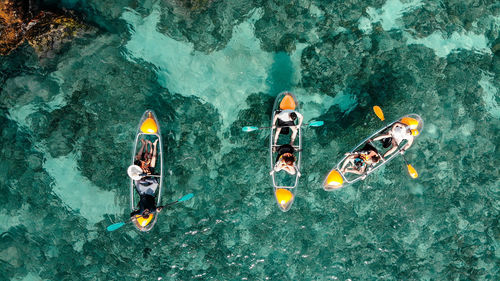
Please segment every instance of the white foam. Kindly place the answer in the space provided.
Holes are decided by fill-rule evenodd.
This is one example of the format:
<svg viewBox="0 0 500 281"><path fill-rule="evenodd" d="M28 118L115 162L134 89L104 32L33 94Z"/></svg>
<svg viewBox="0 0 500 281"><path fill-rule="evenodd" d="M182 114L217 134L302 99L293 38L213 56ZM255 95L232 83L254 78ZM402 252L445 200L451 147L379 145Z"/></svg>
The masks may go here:
<svg viewBox="0 0 500 281"><path fill-rule="evenodd" d="M324 13L320 8L313 4L311 4L309 8L309 13L313 16L319 18L323 17L324 15Z"/></svg>
<svg viewBox="0 0 500 281"><path fill-rule="evenodd" d="M497 102L498 96L498 89L494 86L492 82L494 78L494 74L483 72L481 80L480 79L479 84L483 90L484 95L483 96L483 102L484 100L486 110L495 118L500 119L500 107Z"/></svg>
<svg viewBox="0 0 500 281"><path fill-rule="evenodd" d="M54 183L52 187L54 193L72 210L78 212L92 224L98 222L103 219L105 214L123 214L123 206L120 207L115 201L116 196L115 192L105 191L101 189L81 174L77 164L78 155L73 153L68 155L55 158L52 158L46 154L46 160L43 167L47 172L54 179Z"/></svg>
<svg viewBox="0 0 500 281"><path fill-rule="evenodd" d="M488 40L484 34L476 34L472 32L453 32L451 36L447 39L440 31L436 31L427 37L420 38L416 38L405 32L405 36L407 39L407 44L422 44L429 48L433 49L436 55L440 57L446 57L452 52L459 49L472 50L482 53L491 54L491 50L488 46Z"/></svg>
<svg viewBox="0 0 500 281"><path fill-rule="evenodd" d="M2 233L8 230L9 228L14 227L21 224L21 219L22 215L18 213L17 214L12 216L7 214L4 214L0 213L0 233Z"/></svg>
<svg viewBox="0 0 500 281"><path fill-rule="evenodd" d="M28 127L29 129L30 125L27 121L27 117L31 114L37 111L37 108L32 104L25 104L27 105L13 107L9 108L8 113L8 118L17 123L21 126Z"/></svg>
<svg viewBox="0 0 500 281"><path fill-rule="evenodd" d="M21 280L24 281L42 281L43 279L35 273L31 272L30 272Z"/></svg>
<svg viewBox="0 0 500 281"><path fill-rule="evenodd" d="M367 7L366 11L370 19L370 22L368 22L363 18L360 19L360 23L364 29L359 29L364 30L371 32L371 26L367 27L369 23L374 23L379 22L384 30L389 31L393 29L401 29L400 21L405 12L409 12L423 5L422 0L415 0L404 3L398 0L387 0L385 4L379 9L375 9L371 7Z"/></svg>
<svg viewBox="0 0 500 281"><path fill-rule="evenodd" d="M362 31L365 34L370 34L372 31L372 23L369 19L365 17L361 17L358 22L358 29Z"/></svg>

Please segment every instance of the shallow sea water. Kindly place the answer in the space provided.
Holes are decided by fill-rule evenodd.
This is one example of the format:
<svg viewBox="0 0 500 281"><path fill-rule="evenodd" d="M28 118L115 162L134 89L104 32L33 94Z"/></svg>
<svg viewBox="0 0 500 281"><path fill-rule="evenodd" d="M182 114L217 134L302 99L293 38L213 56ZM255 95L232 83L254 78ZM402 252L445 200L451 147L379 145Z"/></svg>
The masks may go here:
<svg viewBox="0 0 500 281"><path fill-rule="evenodd" d="M28 45L0 59L0 265L0 280L489 280L498 280L500 264L500 182L499 178L500 84L500 5L495 1L422 1L418 0L344 1L121 1L51 0L44 4L76 10L88 23L99 28L97 34L74 40L53 58L40 61ZM164 204L193 191L195 198L162 212L154 230L143 234L128 226L111 233L104 230L108 225L128 219L129 182L126 173L137 123L144 110L153 109L161 122L166 154ZM350 148L383 125L370 110L373 105L381 105L389 121L409 113L418 113L425 121L425 130L405 156L421 175L414 181L408 177L402 158L396 159L364 181L335 192L326 192L320 187L325 175ZM268 172L268 131L242 133L242 125L268 126L274 97L284 89L294 92L303 105L305 120L325 120L324 127L304 130L303 168L295 202L290 211L284 214L276 207Z"/></svg>

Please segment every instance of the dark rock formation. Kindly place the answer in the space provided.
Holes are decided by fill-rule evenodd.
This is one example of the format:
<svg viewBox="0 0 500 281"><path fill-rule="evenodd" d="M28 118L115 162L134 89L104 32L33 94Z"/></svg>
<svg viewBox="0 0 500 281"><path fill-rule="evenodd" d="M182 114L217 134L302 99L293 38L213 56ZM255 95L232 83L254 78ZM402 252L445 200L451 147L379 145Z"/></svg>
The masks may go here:
<svg viewBox="0 0 500 281"><path fill-rule="evenodd" d="M74 38L93 31L94 29L78 20L76 16L70 12L64 11L49 11L39 10L39 6L37 0L24 1L4 0L0 2L0 55L6 55L8 54L26 41L33 47L40 58L47 57L51 57L53 52L59 50L64 43Z"/></svg>

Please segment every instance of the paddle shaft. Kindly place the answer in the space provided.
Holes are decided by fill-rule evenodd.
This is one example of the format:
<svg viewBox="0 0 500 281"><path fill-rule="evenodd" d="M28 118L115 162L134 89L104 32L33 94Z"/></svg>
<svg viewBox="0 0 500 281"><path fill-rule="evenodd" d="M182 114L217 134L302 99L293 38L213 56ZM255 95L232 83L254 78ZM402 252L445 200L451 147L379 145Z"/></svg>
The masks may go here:
<svg viewBox="0 0 500 281"><path fill-rule="evenodd" d="M276 126L276 128L281 128L292 127L296 127L299 125L290 125L288 126ZM257 129L269 129L273 127L274 126L270 126L268 127L261 127ZM301 127L305 127L310 125L312 123L307 123L309 124L302 124Z"/></svg>
<svg viewBox="0 0 500 281"><path fill-rule="evenodd" d="M187 196L184 196L180 199L174 202L161 206L157 207L157 209L159 208L163 209L162 208L173 205L177 203L185 201L190 199L194 196L191 194L187 194L188 198L185 197ZM111 230L108 229L108 231L113 231L118 229L122 227L126 224L133 222L132 218L127 221L128 222L122 223L115 223L115 224L108 226L108 228L114 226L112 225L122 224L118 228ZM155 212L156 214L156 211Z"/></svg>

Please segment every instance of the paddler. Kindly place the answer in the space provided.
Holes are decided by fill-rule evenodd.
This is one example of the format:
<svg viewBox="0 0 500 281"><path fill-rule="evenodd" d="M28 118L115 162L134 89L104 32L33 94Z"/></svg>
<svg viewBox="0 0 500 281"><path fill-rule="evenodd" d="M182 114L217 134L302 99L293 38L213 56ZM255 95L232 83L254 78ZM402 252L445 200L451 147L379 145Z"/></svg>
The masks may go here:
<svg viewBox="0 0 500 281"><path fill-rule="evenodd" d="M416 129L416 124L414 129L411 128L411 126L400 122L396 122L391 128L391 129L387 134L379 136L374 138L373 141L382 140L386 139L391 138L392 147L384 154L384 158L393 153L397 150L402 141L406 139L407 141L406 145L399 151L402 155L412 144L414 140L414 135L418 135L418 131ZM413 120L417 121L414 118Z"/></svg>
<svg viewBox="0 0 500 281"><path fill-rule="evenodd" d="M292 154L296 151L295 150L292 145L286 144L279 147L276 162L274 167L272 171L271 169L270 175L271 175L275 172L280 172L278 171L284 170L293 176L296 172L300 178L301 174L298 168L295 163L296 163L296 156Z"/></svg>
<svg viewBox="0 0 500 281"><path fill-rule="evenodd" d="M157 148L158 138L152 143L148 140L141 139L142 144L135 158L134 164L140 167L147 175L154 174L154 169L156 164L157 152ZM148 144L149 146L149 152L148 149Z"/></svg>
<svg viewBox="0 0 500 281"><path fill-rule="evenodd" d="M342 166L341 171L343 174L348 173L352 173L360 175L363 175L363 179L367 171L370 167L377 164L381 159L381 158L376 148L371 145L370 143L366 143L364 147L360 151L352 153L346 154L349 156L345 160ZM347 166L350 164L349 168Z"/></svg>
<svg viewBox="0 0 500 281"><path fill-rule="evenodd" d="M283 134L289 134L289 127L292 131L292 135L291 138L290 145L293 145L295 139L298 131L298 128L302 125L303 117L299 112L289 109L285 109L287 110L283 110L277 114L275 114L274 119L272 123L273 125L273 129L276 129L274 140L274 145L276 145L280 134L283 130ZM298 119L298 123L299 124L295 125L295 120Z"/></svg>
<svg viewBox="0 0 500 281"><path fill-rule="evenodd" d="M130 215L133 219L137 215L141 215L145 219L147 219L151 213L158 213L162 210L162 206L156 208L156 199L154 195L159 185L158 180L154 177L149 177L139 166L135 165L131 165L127 171L129 177L133 179L136 190L140 196L140 198L137 209L133 211Z"/></svg>

